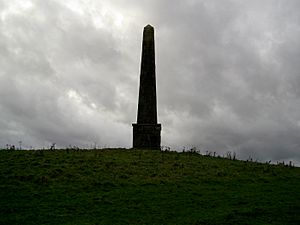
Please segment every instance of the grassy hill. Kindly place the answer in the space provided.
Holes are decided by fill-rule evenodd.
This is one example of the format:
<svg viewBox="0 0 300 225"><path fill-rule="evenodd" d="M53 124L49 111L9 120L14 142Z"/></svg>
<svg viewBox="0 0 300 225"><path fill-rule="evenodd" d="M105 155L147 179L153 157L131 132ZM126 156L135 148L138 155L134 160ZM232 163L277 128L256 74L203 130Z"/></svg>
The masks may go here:
<svg viewBox="0 0 300 225"><path fill-rule="evenodd" d="M0 224L73 224L171 224L244 224L261 224L296 225L300 224L300 168L262 164L204 156L193 153L184 153L132 150L66 150L44 151L0 151Z"/></svg>

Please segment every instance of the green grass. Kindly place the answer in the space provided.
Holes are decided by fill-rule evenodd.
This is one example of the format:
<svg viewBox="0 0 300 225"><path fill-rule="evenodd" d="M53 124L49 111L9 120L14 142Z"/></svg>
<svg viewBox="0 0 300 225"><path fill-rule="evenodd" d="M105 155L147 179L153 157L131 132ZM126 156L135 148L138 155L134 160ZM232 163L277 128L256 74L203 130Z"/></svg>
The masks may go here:
<svg viewBox="0 0 300 225"><path fill-rule="evenodd" d="M121 150L83 150L79 151L71 150L41 151L0 151L0 224L69 224L157 224L161 225L166 224L223 224L261 224L296 225L300 224L300 168L279 166L239 161L203 156L199 154L119 149Z"/></svg>

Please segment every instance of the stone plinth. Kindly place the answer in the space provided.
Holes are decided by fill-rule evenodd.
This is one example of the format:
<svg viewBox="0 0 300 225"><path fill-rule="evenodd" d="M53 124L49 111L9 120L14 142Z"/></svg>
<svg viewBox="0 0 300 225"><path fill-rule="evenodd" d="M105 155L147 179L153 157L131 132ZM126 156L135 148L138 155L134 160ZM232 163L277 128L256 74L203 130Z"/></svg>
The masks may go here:
<svg viewBox="0 0 300 225"><path fill-rule="evenodd" d="M132 124L133 128L133 148L153 149L160 149L161 137L161 124Z"/></svg>

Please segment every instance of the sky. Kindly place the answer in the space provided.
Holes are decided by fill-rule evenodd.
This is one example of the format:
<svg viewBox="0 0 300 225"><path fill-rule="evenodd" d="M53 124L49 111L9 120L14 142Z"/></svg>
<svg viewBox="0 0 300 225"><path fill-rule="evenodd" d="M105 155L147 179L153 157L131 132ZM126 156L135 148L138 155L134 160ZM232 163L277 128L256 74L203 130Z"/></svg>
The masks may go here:
<svg viewBox="0 0 300 225"><path fill-rule="evenodd" d="M158 119L162 126L162 145L178 151L195 147L203 153L207 151L222 155L229 151L236 153L238 158L246 159L250 157L260 161L292 161L300 166L300 0L254 0L250 1L230 0L99 0L0 0L0 148L6 148L6 144L19 146L21 141L22 148L48 148L53 142L59 147L77 146L87 148L94 146L101 147L121 147L130 148L132 144L132 123L136 122L142 35L143 27L150 23L155 29Z"/></svg>

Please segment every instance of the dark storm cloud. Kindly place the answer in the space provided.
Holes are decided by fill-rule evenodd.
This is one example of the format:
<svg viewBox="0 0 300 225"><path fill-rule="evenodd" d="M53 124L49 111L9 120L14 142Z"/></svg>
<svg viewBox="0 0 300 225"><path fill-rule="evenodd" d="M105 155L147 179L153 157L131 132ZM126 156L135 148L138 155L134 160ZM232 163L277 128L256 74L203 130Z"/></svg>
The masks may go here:
<svg viewBox="0 0 300 225"><path fill-rule="evenodd" d="M163 125L162 144L180 149L184 146L198 146L203 150L216 151L222 154L227 151L235 151L241 157L246 158L250 155L261 160L292 160L300 163L300 113L299 86L300 34L299 13L300 5L298 1L272 1L268 0L245 2L235 0L221 1L100 1L35 1L22 3L0 1L1 10L0 31L0 73L1 145L21 140L29 145L40 146L55 142L63 146L70 144L85 146L94 142L104 145L131 147L131 123L135 121L136 113L141 37L142 27L150 22L156 29L156 41L158 104L159 120Z"/></svg>

